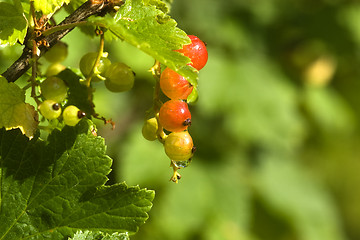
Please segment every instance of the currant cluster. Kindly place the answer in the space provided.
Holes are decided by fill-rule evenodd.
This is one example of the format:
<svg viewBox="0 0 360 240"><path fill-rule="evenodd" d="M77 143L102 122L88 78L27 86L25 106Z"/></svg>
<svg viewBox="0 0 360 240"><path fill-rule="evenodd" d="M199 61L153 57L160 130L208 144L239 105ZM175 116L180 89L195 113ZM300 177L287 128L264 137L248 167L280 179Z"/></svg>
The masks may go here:
<svg viewBox="0 0 360 240"><path fill-rule="evenodd" d="M158 111L155 111L154 116L145 120L142 131L144 138L151 141L158 139L164 144L165 153L171 160L171 165L174 169L174 173L171 180L177 183L181 176L177 170L188 165L190 162L195 150L192 138L187 129L191 124L191 114L188 107L187 99L194 89L194 86L187 81L187 79L168 67L166 67L160 75L159 84L161 91L170 99L162 104ZM200 71L206 64L208 57L206 46L197 36L190 35L188 36L191 40L191 44L182 46L184 47L177 51L190 58L191 62L190 65ZM164 129L170 134L167 134L162 130Z"/></svg>
<svg viewBox="0 0 360 240"><path fill-rule="evenodd" d="M60 117L62 117L63 122L67 125L71 126L75 126L85 115L80 109L73 105L69 105L65 107L64 111L62 113L62 106L66 102L68 88L63 80L55 75L66 68L61 65L62 61L66 59L67 55L67 46L65 43L59 42L50 49L44 56L51 64L48 68L46 72L47 78L39 84L41 94L43 101L38 103L38 108L42 116L48 120L51 121Z"/></svg>
<svg viewBox="0 0 360 240"><path fill-rule="evenodd" d="M144 123L142 130L143 136L148 140L153 141L157 139L163 144L166 155L170 158L174 172L171 178L171 180L177 183L181 176L177 171L181 168L187 167L193 156L195 149L192 138L188 131L189 126L191 126L191 115L188 105L188 99L192 99L192 93L197 93L196 86L194 86L183 76L168 67L164 67L163 72L159 62L157 60L152 70L153 74L157 80L154 93L154 101L153 106ZM60 42L54 46L45 54L45 58L51 63L45 75L47 76L45 80L41 81L39 85L41 94L40 97L33 98L38 102L39 112L51 123L62 122L67 125L74 126L86 115L77 106L67 104L67 98L68 88L65 82L57 74L66 68L60 63L67 57L67 47L65 43ZM125 64L120 62L116 62L112 63L108 58L108 53L103 52L104 38L102 33L100 41L100 47L98 52L90 52L86 54L80 59L79 68L83 76L81 83L90 88L93 82L103 82L108 90L114 92L121 92L130 90L134 84L135 75L131 68ZM188 64L199 71L206 65L208 55L205 43L195 36L189 35L191 43L176 51L187 57L192 61ZM160 91L166 96L166 101L160 101ZM96 112L92 116L97 117Z"/></svg>
<svg viewBox="0 0 360 240"><path fill-rule="evenodd" d="M100 53L100 58L98 59L99 52L91 52L86 54L81 58L79 66L82 73L87 79L91 79L92 82L97 82L104 81L106 87L109 91L114 92L122 92L130 90L134 86L135 75L131 68L125 64L121 62L117 62L113 63L107 58L108 54L106 52Z"/></svg>
<svg viewBox="0 0 360 240"><path fill-rule="evenodd" d="M64 42L59 42L46 52L44 56L47 61L51 63L46 72L47 78L39 84L40 88L42 102L38 98L38 109L43 116L50 121L60 118L66 125L75 126L86 114L76 106L67 104L67 94L68 88L63 80L56 75L66 68L60 63L66 59L68 52L67 46ZM103 51L103 41L98 52L90 52L86 54L80 59L79 68L84 77L82 83L88 87L90 87L90 82L101 82L103 81L107 89L113 92L121 92L130 90L134 84L135 75L131 68L125 64L120 62L113 63L107 58L108 54ZM66 107L62 113L62 106L66 106ZM95 113L93 117L98 117ZM106 119L100 118L106 121Z"/></svg>
<svg viewBox="0 0 360 240"><path fill-rule="evenodd" d="M55 76L51 76L46 78L40 85L40 90L44 101L39 104L38 108L40 112L46 119L51 120L58 119L62 114L62 118L65 124L70 126L74 126L86 115L80 109L73 105L69 105L65 107L64 111L62 113L62 105L67 96L67 87L63 80Z"/></svg>

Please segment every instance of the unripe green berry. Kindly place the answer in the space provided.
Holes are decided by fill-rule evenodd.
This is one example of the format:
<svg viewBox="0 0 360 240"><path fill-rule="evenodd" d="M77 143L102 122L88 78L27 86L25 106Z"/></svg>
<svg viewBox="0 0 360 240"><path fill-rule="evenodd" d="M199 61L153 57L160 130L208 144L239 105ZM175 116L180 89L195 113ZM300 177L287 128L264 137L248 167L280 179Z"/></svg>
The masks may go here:
<svg viewBox="0 0 360 240"><path fill-rule="evenodd" d="M84 116L85 118L85 113L80 110L76 106L72 105L70 105L66 107L63 112L63 119L65 124L69 126L75 126Z"/></svg>
<svg viewBox="0 0 360 240"><path fill-rule="evenodd" d="M51 48L46 52L44 56L46 60L53 63L57 62L61 62L65 60L68 54L68 48L66 43L58 41L60 42L57 43Z"/></svg>
<svg viewBox="0 0 360 240"><path fill-rule="evenodd" d="M113 92L121 92L130 90L133 87L134 83L135 76L133 71L132 71L130 67L123 63L118 62L110 65L108 69L106 70L105 75L106 79L105 81L105 85L107 89Z"/></svg>
<svg viewBox="0 0 360 240"><path fill-rule="evenodd" d="M47 69L45 74L47 77L54 76L58 74L62 71L66 69L66 67L65 66L58 62L54 63L52 63Z"/></svg>
<svg viewBox="0 0 360 240"><path fill-rule="evenodd" d="M148 119L144 121L143 127L142 130L142 134L144 138L150 141L153 141L157 139L157 135L158 125L157 120L154 116L153 118Z"/></svg>
<svg viewBox="0 0 360 240"><path fill-rule="evenodd" d="M58 118L61 114L61 105L56 102L52 100L46 100L39 105L39 110L42 115L47 119L50 120Z"/></svg>
<svg viewBox="0 0 360 240"><path fill-rule="evenodd" d="M53 100L57 102L62 102L67 96L67 87L63 80L59 78L54 76L50 76L41 83L40 86L41 92L44 98L48 100Z"/></svg>
<svg viewBox="0 0 360 240"><path fill-rule="evenodd" d="M81 71L85 77L89 76L97 58L98 54L97 52L91 52L86 54L81 58L79 66ZM104 80L105 80L104 75L105 72L107 68L111 65L111 61L107 58L105 57L101 57L99 62L97 66L94 69L94 74L92 77L92 81L97 82Z"/></svg>

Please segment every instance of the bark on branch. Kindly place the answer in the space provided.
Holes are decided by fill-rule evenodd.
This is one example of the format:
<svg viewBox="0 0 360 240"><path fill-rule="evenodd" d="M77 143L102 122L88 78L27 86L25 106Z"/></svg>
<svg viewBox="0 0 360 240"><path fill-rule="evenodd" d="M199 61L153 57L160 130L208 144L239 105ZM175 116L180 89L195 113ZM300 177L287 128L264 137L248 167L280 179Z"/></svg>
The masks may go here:
<svg viewBox="0 0 360 240"><path fill-rule="evenodd" d="M60 23L59 22L58 26L76 23L83 21L89 17L93 15L102 15L112 10L114 5L113 4L114 1L97 1L89 0L82 5ZM8 82L14 82L28 70L31 66L30 62L32 58L32 49L31 49L25 45L25 47L21 56L3 73L1 75L6 78ZM45 40L49 43L50 47L40 46L40 56L46 52L67 34L74 28L69 28L67 29L61 30L53 33L45 37Z"/></svg>

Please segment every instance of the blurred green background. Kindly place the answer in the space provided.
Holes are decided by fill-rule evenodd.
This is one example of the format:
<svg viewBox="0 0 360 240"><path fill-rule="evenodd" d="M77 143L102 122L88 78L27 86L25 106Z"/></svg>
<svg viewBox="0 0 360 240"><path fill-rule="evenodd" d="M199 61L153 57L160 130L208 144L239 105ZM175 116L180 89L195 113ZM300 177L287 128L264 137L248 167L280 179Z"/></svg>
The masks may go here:
<svg viewBox="0 0 360 240"><path fill-rule="evenodd" d="M193 122L190 131L198 151L189 167L180 171L182 178L178 185L168 181L172 172L162 146L159 142L149 142L142 138L141 129L146 110L151 107L154 81L148 71L154 60L135 48L123 42L106 43L105 50L110 52L111 61L122 61L131 66L136 73L136 82L133 90L122 94L108 93L102 83L96 83L95 102L97 112L116 121L115 131L98 121L99 135L105 137L108 147L108 153L114 160L110 182L126 181L130 185L138 185L157 191L149 219L132 240L157 240L161 239L188 240L351 240L360 239L360 139L359 130L360 108L360 0L256 0L252 1L238 0L174 0L171 15L178 23L179 27L188 33L196 35L208 44L209 58L207 66L200 72L198 102L190 107ZM89 40L79 31L74 31L63 40L69 44L70 55L64 64L76 68L81 55L98 49L98 40ZM19 47L0 50L0 71L4 69L22 53Z"/></svg>

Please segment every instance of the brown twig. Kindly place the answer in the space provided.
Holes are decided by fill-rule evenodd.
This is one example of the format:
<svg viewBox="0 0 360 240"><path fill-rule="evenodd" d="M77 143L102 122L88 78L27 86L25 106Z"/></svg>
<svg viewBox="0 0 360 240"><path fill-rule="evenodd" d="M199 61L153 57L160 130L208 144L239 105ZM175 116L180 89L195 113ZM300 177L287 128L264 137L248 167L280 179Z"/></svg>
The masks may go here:
<svg viewBox="0 0 360 240"><path fill-rule="evenodd" d="M57 26L76 23L84 20L93 15L104 15L108 12L112 11L114 4L119 5L123 4L123 1L113 0L103 0L99 1L89 0L82 5L60 23ZM1 74L4 77L10 82L14 82L28 70L31 66L30 60L32 59L32 51L31 46L26 45L27 41L31 40L31 35L28 30L27 36L25 40L25 47L22 54L5 72ZM49 45L49 47L43 46L39 47L40 51L40 55L39 57L49 50L53 46L74 28L67 28L53 33L45 37L40 35Z"/></svg>

